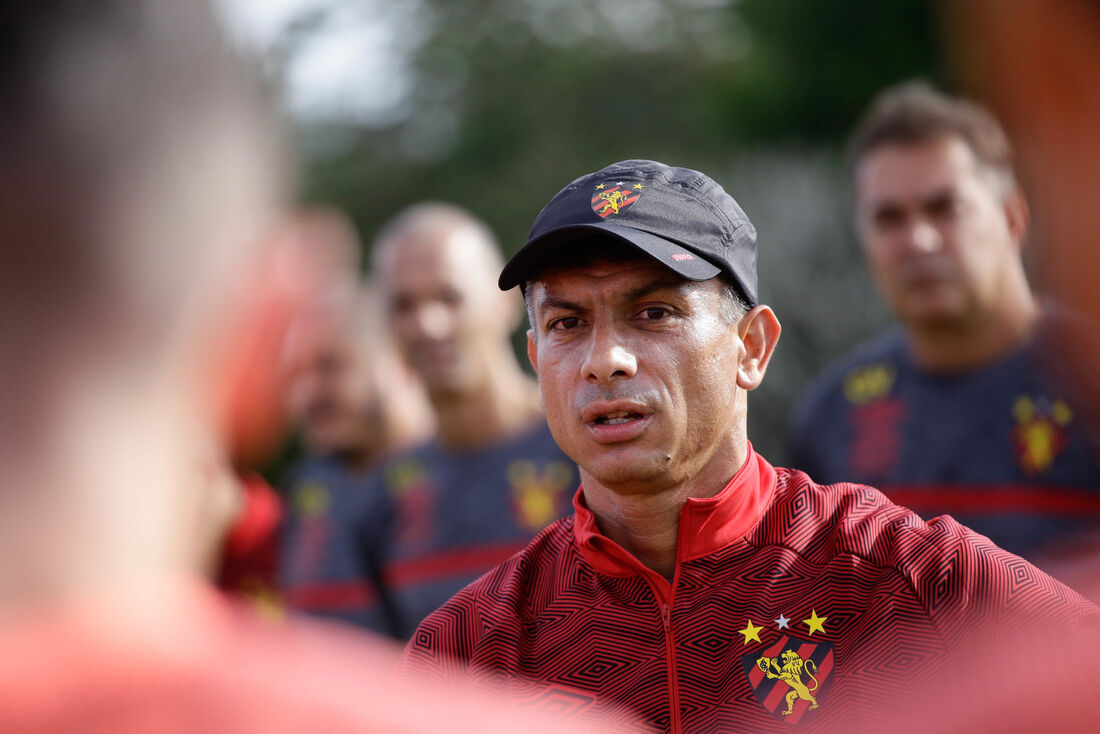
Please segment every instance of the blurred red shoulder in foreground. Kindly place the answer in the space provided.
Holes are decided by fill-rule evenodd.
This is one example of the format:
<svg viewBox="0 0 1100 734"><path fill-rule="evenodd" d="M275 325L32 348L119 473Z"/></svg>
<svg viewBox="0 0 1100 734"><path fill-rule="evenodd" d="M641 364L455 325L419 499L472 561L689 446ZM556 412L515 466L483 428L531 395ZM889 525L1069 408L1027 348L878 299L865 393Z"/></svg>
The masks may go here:
<svg viewBox="0 0 1100 734"><path fill-rule="evenodd" d="M442 690L419 683L414 690L395 682L391 673L400 653L393 645L351 631L301 619L273 625L197 583L168 585L152 594L146 586L138 592L99 593L79 604L69 603L6 616L0 630L0 732L99 734L222 732L237 734L295 732L478 732L550 731L508 707L504 701L468 691Z"/></svg>

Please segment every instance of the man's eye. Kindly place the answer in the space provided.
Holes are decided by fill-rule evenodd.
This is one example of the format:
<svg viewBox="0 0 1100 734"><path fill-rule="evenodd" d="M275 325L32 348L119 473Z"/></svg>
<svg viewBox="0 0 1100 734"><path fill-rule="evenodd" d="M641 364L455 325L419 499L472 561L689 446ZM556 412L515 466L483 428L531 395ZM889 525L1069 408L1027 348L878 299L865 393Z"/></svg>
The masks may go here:
<svg viewBox="0 0 1100 734"><path fill-rule="evenodd" d="M462 303L462 294L453 288L443 288L438 295L438 300L445 305L450 306L456 306Z"/></svg>
<svg viewBox="0 0 1100 734"><path fill-rule="evenodd" d="M900 226L904 222L905 216L901 210L892 208L884 208L876 211L873 216L873 221L876 226L881 229L894 229Z"/></svg>
<svg viewBox="0 0 1100 734"><path fill-rule="evenodd" d="M927 208L929 215L936 218L945 219L956 215L959 208L959 202L954 196L943 196L932 200L928 203Z"/></svg>
<svg viewBox="0 0 1100 734"><path fill-rule="evenodd" d="M650 321L660 320L670 315L670 311L668 309L661 307L650 307L645 309L639 314L642 319Z"/></svg>
<svg viewBox="0 0 1100 734"><path fill-rule="evenodd" d="M580 321L578 317L565 317L553 321L550 325L550 330L557 330L561 331L574 329L579 325Z"/></svg>
<svg viewBox="0 0 1100 734"><path fill-rule="evenodd" d="M394 297L390 304L391 312L398 315L402 315L411 312L415 305L414 300L406 296L400 295Z"/></svg>

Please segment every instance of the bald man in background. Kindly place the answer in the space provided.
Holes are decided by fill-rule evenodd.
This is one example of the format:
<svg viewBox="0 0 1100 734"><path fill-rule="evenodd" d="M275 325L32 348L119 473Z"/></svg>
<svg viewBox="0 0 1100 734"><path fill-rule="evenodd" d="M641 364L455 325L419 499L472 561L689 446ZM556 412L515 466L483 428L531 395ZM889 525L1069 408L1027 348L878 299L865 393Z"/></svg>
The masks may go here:
<svg viewBox="0 0 1100 734"><path fill-rule="evenodd" d="M286 353L288 370L287 412L292 425L297 426L306 454L288 473L279 579L283 598L293 609L374 629L385 623L374 617L379 607L363 602L370 590L363 586L363 571L345 535L349 527L346 520L362 502L368 474L387 457L427 440L434 431L434 418L419 380L400 359L385 331L377 300L358 276L358 242L349 220L333 210L320 210L299 218L298 228L307 246L331 244L349 255L348 265L327 283L319 298L293 323Z"/></svg>
<svg viewBox="0 0 1100 734"><path fill-rule="evenodd" d="M399 213L380 232L373 247L372 278L397 346L411 368L422 380L438 423L438 435L429 442L386 463L375 477L372 503L361 512L356 533L359 549L379 606L386 612L388 626L379 630L406 640L422 619L470 582L526 545L535 534L569 510L572 493L578 483L577 468L555 445L540 407L537 385L520 367L509 338L523 314L519 298L496 290L495 281L502 263L495 239L486 224L461 208L445 203L420 203Z"/></svg>

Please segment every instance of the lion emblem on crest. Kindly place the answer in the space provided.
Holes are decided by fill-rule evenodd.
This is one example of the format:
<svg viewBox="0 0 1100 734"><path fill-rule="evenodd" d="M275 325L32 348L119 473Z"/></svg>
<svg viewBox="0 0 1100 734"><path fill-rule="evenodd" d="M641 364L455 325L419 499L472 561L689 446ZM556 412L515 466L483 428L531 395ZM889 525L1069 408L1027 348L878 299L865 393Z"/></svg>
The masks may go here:
<svg viewBox="0 0 1100 734"><path fill-rule="evenodd" d="M607 202L598 212L602 217L609 213L618 214L622 208L628 205L627 198L627 193L621 190L614 190L610 192L601 192L597 194L598 198Z"/></svg>
<svg viewBox="0 0 1100 734"><path fill-rule="evenodd" d="M785 697L787 708L781 714L786 715L792 714L795 701L799 699L810 702L810 709L818 709L818 703L813 694L818 690L819 683L815 676L817 668L812 660L803 660L794 650L786 650L778 657L759 657L755 664L769 679L778 679L786 683L791 689ZM802 679L804 672L812 682L812 687L806 685Z"/></svg>

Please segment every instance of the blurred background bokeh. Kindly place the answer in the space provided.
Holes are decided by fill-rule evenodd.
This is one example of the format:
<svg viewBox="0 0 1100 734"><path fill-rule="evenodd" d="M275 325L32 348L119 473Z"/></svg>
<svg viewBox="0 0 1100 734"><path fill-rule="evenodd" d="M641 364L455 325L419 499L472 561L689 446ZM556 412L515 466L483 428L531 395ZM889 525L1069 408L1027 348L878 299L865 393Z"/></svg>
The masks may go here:
<svg viewBox="0 0 1100 734"><path fill-rule="evenodd" d="M947 56L940 7L923 0L401 0L219 0L238 43L261 56L298 134L304 172L301 195L308 202L338 206L351 216L367 249L381 223L407 203L436 198L466 206L493 226L506 254L519 248L538 209L567 181L619 159L641 157L701 169L723 184L746 209L759 231L761 299L775 309L784 327L783 338L765 384L750 397L750 434L755 446L777 463L785 462L784 436L792 404L810 378L831 360L890 322L864 270L851 224L850 188L844 155L845 140L856 118L877 90L903 80L920 77L955 92L961 83Z"/></svg>

